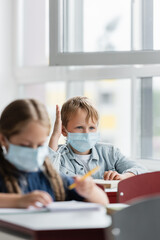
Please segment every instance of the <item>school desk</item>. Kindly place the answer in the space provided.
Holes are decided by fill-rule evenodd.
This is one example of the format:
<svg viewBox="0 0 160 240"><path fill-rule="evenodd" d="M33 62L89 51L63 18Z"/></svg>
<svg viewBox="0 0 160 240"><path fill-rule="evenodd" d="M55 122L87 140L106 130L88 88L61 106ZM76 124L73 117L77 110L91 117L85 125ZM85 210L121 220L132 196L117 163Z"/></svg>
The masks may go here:
<svg viewBox="0 0 160 240"><path fill-rule="evenodd" d="M86 211L58 212L52 212L30 213L12 214L0 215L0 239L11 240L23 240L31 239L34 240L80 240L86 240L90 239L95 240L99 239L103 240L107 240L107 229L111 224L111 217L105 214L100 214L99 211L88 210Z"/></svg>
<svg viewBox="0 0 160 240"><path fill-rule="evenodd" d="M119 181L113 180L108 180L98 179L94 179L94 181L97 185L98 186L103 190L105 191L109 199L109 202L112 203L117 203L117 197L118 185Z"/></svg>
<svg viewBox="0 0 160 240"><path fill-rule="evenodd" d="M112 203L117 203L117 188L110 188L112 189L106 188L105 191L109 199L109 202Z"/></svg>

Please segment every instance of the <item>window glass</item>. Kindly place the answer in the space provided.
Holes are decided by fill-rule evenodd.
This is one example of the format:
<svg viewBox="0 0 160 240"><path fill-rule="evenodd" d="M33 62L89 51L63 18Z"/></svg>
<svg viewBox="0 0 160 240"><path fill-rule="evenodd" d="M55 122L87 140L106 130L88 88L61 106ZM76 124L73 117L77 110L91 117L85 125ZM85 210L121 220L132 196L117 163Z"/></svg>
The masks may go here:
<svg viewBox="0 0 160 240"><path fill-rule="evenodd" d="M64 5L63 24L61 28L63 38L63 42L61 52L90 52L119 51L142 50L160 50L160 31L159 24L160 18L159 14L160 4L160 0L151 0L147 1L139 0L89 0L67 0Z"/></svg>
<svg viewBox="0 0 160 240"><path fill-rule="evenodd" d="M52 128L53 128L55 120L56 112L56 104L57 104L61 107L64 102L66 98L66 86L64 82L62 81L58 81L60 82L50 82L43 84L29 84L21 86L20 96L24 98L32 98L37 99L46 105L51 121ZM62 137L61 136L59 143L64 143L65 141L66 140Z"/></svg>
<svg viewBox="0 0 160 240"><path fill-rule="evenodd" d="M153 9L154 13L153 26L153 37L154 41L153 42L154 48L155 50L159 50L160 48L160 27L159 29L160 16L159 12L160 6L160 2L159 0L155 0L153 1L154 3L154 11Z"/></svg>
<svg viewBox="0 0 160 240"><path fill-rule="evenodd" d="M64 19L64 27L63 25L65 43L64 44L65 48L63 49L68 52L91 52L111 50L130 50L131 34L131 0L111 0L84 0L86 1L78 0L67 0L67 5L66 9L68 14L65 14L66 19Z"/></svg>
<svg viewBox="0 0 160 240"><path fill-rule="evenodd" d="M160 98L160 77L156 77L154 78L153 79L153 158L156 159L160 159L160 104L159 106Z"/></svg>
<svg viewBox="0 0 160 240"><path fill-rule="evenodd" d="M135 119L137 128L136 131L136 153L138 158L149 159L155 159L160 160L160 109L159 105L160 93L160 77L152 77L154 78L149 77L151 78L138 79L137 85L136 100L136 110Z"/></svg>
<svg viewBox="0 0 160 240"><path fill-rule="evenodd" d="M91 81L85 82L84 89L84 95L90 98L94 103L99 112L100 118L99 128L101 136L101 140L105 142L110 143L120 148L120 149L125 155L130 156L131 154L131 79L112 79L110 80L103 80L96 82L97 81L89 82Z"/></svg>

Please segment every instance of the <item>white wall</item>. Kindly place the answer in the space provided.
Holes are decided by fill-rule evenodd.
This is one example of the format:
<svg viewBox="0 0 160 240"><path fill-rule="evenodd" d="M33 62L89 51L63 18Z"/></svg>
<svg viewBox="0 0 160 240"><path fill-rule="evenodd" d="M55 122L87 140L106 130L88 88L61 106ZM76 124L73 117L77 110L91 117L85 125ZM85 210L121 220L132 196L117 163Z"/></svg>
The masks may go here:
<svg viewBox="0 0 160 240"><path fill-rule="evenodd" d="M12 0L0 0L0 111L11 101L16 98L17 86L14 80L13 73L13 60L14 40L13 15L13 7L14 1Z"/></svg>

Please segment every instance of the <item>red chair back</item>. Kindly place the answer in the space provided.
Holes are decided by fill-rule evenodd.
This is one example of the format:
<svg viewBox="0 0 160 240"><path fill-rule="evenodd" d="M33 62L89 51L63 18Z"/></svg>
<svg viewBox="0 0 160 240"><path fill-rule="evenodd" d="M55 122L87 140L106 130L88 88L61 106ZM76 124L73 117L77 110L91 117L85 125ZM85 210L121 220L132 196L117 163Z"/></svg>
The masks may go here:
<svg viewBox="0 0 160 240"><path fill-rule="evenodd" d="M138 175L126 179L119 182L118 186L117 199L119 203L125 203L136 198L148 196L149 195L160 194L160 171L156 171L158 172L151 172Z"/></svg>

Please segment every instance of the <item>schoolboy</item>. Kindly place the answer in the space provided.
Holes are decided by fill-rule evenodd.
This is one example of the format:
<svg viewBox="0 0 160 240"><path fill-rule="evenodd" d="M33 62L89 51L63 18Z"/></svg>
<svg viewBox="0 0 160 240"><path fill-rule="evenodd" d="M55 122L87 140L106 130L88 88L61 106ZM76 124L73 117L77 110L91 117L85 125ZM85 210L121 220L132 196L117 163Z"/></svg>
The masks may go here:
<svg viewBox="0 0 160 240"><path fill-rule="evenodd" d="M85 173L98 165L100 166L100 170L93 175L93 178L103 179L110 180L120 180L139 174L146 172L146 169L139 165L135 162L128 159L121 153L119 149L110 144L104 143L99 143L99 134L97 130L98 126L99 116L97 111L89 100L88 98L78 96L70 99L64 103L60 112L58 105L56 107L56 119L53 132L50 139L49 145L50 157L55 168L60 172L67 176L84 175ZM58 147L58 142L61 135L61 132L67 139L67 143Z"/></svg>

